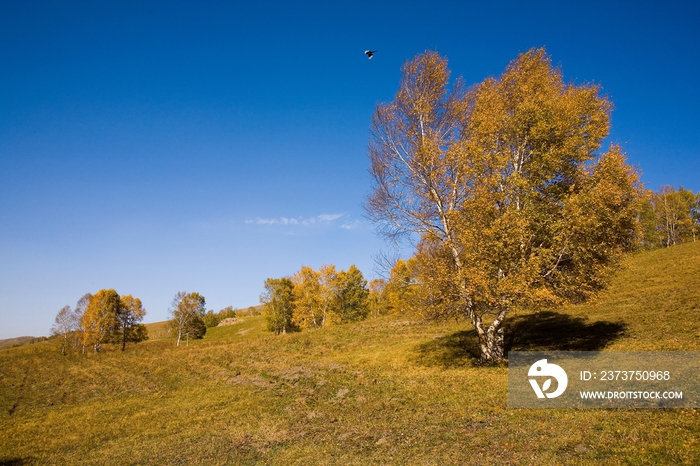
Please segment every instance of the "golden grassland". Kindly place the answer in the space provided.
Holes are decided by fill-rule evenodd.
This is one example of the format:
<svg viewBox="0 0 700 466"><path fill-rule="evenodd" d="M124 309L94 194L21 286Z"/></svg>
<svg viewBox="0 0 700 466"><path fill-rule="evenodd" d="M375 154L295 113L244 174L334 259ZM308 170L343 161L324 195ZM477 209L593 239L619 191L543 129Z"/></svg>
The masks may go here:
<svg viewBox="0 0 700 466"><path fill-rule="evenodd" d="M423 322L411 315L378 317L355 324L279 336L265 332L262 317L245 317L235 325L209 329L205 339L177 348L162 324L150 324L151 340L120 351L109 347L101 354L61 356L53 340L0 351L0 464L441 464L700 464L700 412L692 409L547 410L507 409L507 368L474 366L476 338L464 322ZM628 259L608 290L591 303L513 317L510 326L509 349L700 350L700 242L637 254Z"/></svg>

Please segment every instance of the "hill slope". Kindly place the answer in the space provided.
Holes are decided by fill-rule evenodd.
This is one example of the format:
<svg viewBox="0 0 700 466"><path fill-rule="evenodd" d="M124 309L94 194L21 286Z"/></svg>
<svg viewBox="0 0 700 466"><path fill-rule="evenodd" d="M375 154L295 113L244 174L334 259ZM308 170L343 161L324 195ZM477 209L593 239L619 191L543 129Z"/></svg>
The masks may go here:
<svg viewBox="0 0 700 466"><path fill-rule="evenodd" d="M507 408L507 375L504 367L484 368L472 366L475 338L464 323L424 323L410 316L389 316L348 325L276 337L264 331L261 317L247 317L240 324L210 329L205 339L177 349L167 338L130 346L125 353L110 349L101 354L61 356L51 341L0 351L0 464L256 464L504 464L699 464L700 415L696 410L515 410ZM631 256L611 286L593 303L515 317L510 324L509 349L643 349L700 350L700 281L700 245L696 243Z"/></svg>
<svg viewBox="0 0 700 466"><path fill-rule="evenodd" d="M17 337L5 339L0 339L0 348L4 348L23 345L30 342L39 341L43 340L45 338L40 337L24 336L20 336L22 337Z"/></svg>

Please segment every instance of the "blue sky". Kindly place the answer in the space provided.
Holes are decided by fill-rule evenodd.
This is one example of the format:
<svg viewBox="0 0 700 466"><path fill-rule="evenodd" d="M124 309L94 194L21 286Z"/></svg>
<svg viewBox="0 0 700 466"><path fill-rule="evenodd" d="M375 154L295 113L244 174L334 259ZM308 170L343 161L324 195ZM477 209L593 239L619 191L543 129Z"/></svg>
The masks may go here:
<svg viewBox="0 0 700 466"><path fill-rule="evenodd" d="M391 100L397 90L402 63L428 48L448 57L453 74L472 84L499 73L521 52L543 45L570 82L598 82L615 105L609 141L621 144L651 190L670 183L700 192L700 6L691 2L446 2L126 2L4 2L0 20L0 339L22 335L47 335L58 309L75 303L84 293L109 288L142 298L149 322L166 319L169 304L177 291L199 291L211 309L256 306L265 278L290 275L304 265L334 264L343 269L354 263L372 279L375 255L388 248L363 217L362 203L370 188L366 150L372 113L377 103ZM362 53L368 48L379 50L371 62Z"/></svg>

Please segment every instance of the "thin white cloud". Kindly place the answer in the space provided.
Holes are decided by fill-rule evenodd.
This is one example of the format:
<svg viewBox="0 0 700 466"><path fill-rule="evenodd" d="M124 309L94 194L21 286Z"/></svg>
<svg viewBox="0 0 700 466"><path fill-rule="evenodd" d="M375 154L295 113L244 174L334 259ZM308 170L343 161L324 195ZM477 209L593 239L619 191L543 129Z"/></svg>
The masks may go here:
<svg viewBox="0 0 700 466"><path fill-rule="evenodd" d="M345 216L345 214L323 214L313 217L289 217L267 218L262 218L258 217L254 220L249 219L245 220L245 224L268 225L289 225L300 226L323 225L328 225Z"/></svg>
<svg viewBox="0 0 700 466"><path fill-rule="evenodd" d="M346 222L341 225L341 228L348 230L353 230L357 228L360 224L360 221L353 221L351 222Z"/></svg>
<svg viewBox="0 0 700 466"><path fill-rule="evenodd" d="M317 217L319 220L327 222L331 222L344 216L342 215L344 214L331 214L333 215L322 214Z"/></svg>

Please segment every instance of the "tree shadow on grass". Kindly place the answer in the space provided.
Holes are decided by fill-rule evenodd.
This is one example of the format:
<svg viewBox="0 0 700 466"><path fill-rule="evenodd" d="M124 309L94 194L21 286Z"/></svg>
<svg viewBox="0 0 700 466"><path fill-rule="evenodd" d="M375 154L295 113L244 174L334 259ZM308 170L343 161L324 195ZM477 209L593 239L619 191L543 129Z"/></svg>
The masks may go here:
<svg viewBox="0 0 700 466"><path fill-rule="evenodd" d="M550 311L519 315L506 321L504 328L505 332L505 351L590 351L601 350L625 334L626 326L624 322L599 321L588 323L582 318ZM456 368L475 364L481 356L476 330L465 330L450 334L416 346L414 360L417 364L428 367Z"/></svg>
<svg viewBox="0 0 700 466"><path fill-rule="evenodd" d="M625 335L627 325L623 322L598 321L589 323L583 317L575 317L551 311L530 314L517 316L506 322L505 329L505 351L597 351L603 349L617 339Z"/></svg>
<svg viewBox="0 0 700 466"><path fill-rule="evenodd" d="M480 352L476 330L467 330L440 337L419 345L415 349L415 356L411 359L419 365L429 367L456 368L471 365L480 357Z"/></svg>
<svg viewBox="0 0 700 466"><path fill-rule="evenodd" d="M32 463L32 458L10 458L0 457L0 466L18 466L27 465Z"/></svg>

